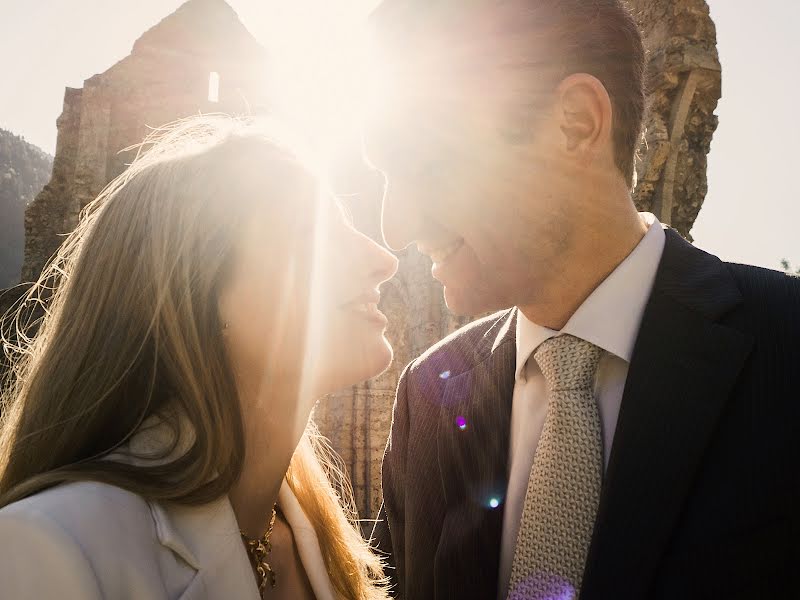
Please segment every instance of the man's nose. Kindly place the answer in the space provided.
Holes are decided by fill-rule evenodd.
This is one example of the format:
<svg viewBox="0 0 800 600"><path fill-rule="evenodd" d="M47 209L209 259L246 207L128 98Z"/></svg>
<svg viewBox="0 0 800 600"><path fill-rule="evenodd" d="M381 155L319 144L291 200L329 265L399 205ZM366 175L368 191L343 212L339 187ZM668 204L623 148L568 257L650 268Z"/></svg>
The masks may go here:
<svg viewBox="0 0 800 600"><path fill-rule="evenodd" d="M387 184L384 191L382 206L382 230L384 241L387 247L395 251L400 251L417 240L420 231L421 219L416 201L412 198L402 198L393 189L391 184Z"/></svg>

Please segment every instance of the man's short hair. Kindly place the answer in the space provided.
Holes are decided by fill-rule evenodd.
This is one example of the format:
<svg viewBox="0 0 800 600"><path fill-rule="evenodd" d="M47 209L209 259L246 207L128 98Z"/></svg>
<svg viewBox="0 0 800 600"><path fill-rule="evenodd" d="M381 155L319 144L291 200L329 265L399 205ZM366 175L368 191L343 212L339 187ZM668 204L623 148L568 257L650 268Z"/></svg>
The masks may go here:
<svg viewBox="0 0 800 600"><path fill-rule="evenodd" d="M520 71L520 78L535 79L534 85L552 91L563 78L573 73L586 73L594 76L604 85L610 97L613 111L613 139L615 164L628 183L633 181L635 157L640 137L645 107L645 52L640 32L628 7L623 0L385 0L371 15L379 36L388 35L393 38L392 45L397 45L399 38L406 38L405 43L414 44L413 38L442 34L449 39L458 39L460 28L474 45L492 44L494 53L507 52L503 60L531 68ZM475 35L476 28L484 34Z"/></svg>

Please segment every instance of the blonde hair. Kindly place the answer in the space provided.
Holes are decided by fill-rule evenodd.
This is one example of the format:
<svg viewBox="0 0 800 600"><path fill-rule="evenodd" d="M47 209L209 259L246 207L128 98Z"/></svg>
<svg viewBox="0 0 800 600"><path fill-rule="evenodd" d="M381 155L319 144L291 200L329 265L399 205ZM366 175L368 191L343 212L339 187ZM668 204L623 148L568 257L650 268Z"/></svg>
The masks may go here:
<svg viewBox="0 0 800 600"><path fill-rule="evenodd" d="M0 507L63 482L91 480L119 486L150 500L202 504L225 495L241 473L245 453L242 418L233 377L222 340L217 298L230 267L237 234L255 211L269 210L269 202L314 192L320 184L297 155L251 122L211 115L185 120L164 128L145 141L132 165L85 208L79 224L7 321L17 337L13 345L4 331L4 344L12 350L13 375L4 393L0 431ZM359 533L351 488L336 456L311 423L293 456L286 479L315 528L334 589L343 598L363 600L387 597L381 563ZM138 466L109 460L107 456L127 442L143 422L154 415L172 427L175 441L166 456L182 443L189 449L174 460ZM180 420L188 420L193 436L186 444ZM31 318L31 305L44 312L38 320Z"/></svg>

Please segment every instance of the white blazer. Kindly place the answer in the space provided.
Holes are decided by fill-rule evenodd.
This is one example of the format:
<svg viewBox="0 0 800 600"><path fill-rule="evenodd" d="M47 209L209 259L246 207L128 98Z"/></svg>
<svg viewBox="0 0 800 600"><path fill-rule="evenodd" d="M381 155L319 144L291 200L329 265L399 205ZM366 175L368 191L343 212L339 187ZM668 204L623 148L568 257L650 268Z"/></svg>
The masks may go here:
<svg viewBox="0 0 800 600"><path fill-rule="evenodd" d="M9 505L0 510L0 599L5 600L19 599L102 600L183 600L216 599L259 600L256 582L230 501L227 497L199 507L149 502L135 494L107 484L81 482L60 485ZM285 480L279 492L278 503L293 533L301 560L317 600L336 600L323 559L315 531Z"/></svg>
<svg viewBox="0 0 800 600"><path fill-rule="evenodd" d="M228 497L200 507L190 507L147 502L137 495L110 485L87 482L61 485L0 509L0 599L123 600L259 599L255 580ZM335 600L314 529L285 481L279 493L279 505L292 529L302 562L317 600Z"/></svg>

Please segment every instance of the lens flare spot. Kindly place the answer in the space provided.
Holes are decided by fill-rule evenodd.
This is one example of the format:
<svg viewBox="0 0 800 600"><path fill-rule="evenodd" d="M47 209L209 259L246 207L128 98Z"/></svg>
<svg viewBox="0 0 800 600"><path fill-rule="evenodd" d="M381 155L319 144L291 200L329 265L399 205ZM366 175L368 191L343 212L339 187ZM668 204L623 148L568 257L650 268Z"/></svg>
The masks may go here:
<svg viewBox="0 0 800 600"><path fill-rule="evenodd" d="M440 379L441 379L445 380L449 378L451 374L451 372L450 370L446 370L439 374Z"/></svg>
<svg viewBox="0 0 800 600"><path fill-rule="evenodd" d="M499 499L495 497L491 497L489 501L489 507L494 509L498 507L500 503Z"/></svg>
<svg viewBox="0 0 800 600"><path fill-rule="evenodd" d="M510 590L507 599L510 600L576 600L577 595L575 587L566 579L558 575L547 573L534 573L529 576L518 584L515 588Z"/></svg>
<svg viewBox="0 0 800 600"><path fill-rule="evenodd" d="M459 415L456 419L456 424L459 429L459 430L463 431L467 429L467 423L465 417Z"/></svg>

